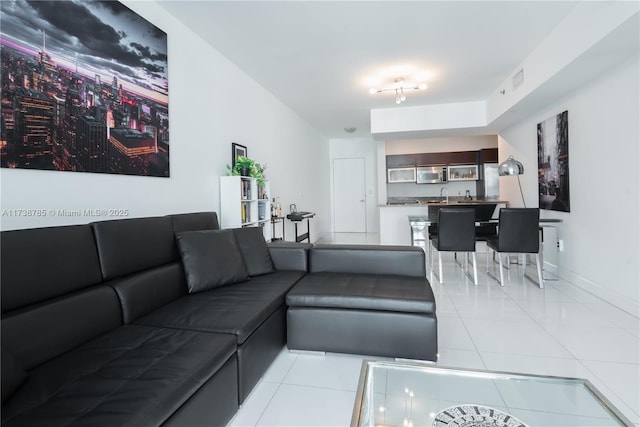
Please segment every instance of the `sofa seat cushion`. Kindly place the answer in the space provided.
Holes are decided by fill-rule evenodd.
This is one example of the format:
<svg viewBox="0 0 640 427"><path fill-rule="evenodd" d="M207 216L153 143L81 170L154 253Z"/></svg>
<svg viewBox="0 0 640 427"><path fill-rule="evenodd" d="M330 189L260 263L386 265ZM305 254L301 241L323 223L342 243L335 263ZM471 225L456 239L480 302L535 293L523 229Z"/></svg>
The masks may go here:
<svg viewBox="0 0 640 427"><path fill-rule="evenodd" d="M16 393L2 408L2 426L16 426L89 425L96 426L157 426L167 419L233 356L236 348L234 339L228 335L130 325L126 325L91 341L30 371L27 380Z"/></svg>
<svg viewBox="0 0 640 427"><path fill-rule="evenodd" d="M16 392L25 381L26 379L26 372L20 363L15 358L12 354L3 347L1 350L0 360L1 364L1 397L3 403Z"/></svg>
<svg viewBox="0 0 640 427"><path fill-rule="evenodd" d="M285 301L289 307L312 307L371 310L430 314L435 313L435 299L431 288L426 278L385 275L338 273L320 272L322 273L310 273L300 280L288 294Z"/></svg>
<svg viewBox="0 0 640 427"><path fill-rule="evenodd" d="M185 296L154 311L135 322L139 324L209 332L228 333L236 336L238 344L242 344L277 308L283 305L286 293L304 274L304 272L292 271L278 271L271 274L254 277L249 281Z"/></svg>

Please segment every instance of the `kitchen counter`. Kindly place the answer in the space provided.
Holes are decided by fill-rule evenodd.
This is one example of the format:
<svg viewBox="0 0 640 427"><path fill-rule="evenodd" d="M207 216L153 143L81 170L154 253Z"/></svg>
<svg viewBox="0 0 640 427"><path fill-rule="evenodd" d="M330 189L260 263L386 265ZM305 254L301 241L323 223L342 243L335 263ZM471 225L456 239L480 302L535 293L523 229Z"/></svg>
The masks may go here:
<svg viewBox="0 0 640 427"><path fill-rule="evenodd" d="M463 197L450 197L448 203L439 198L411 199L395 199L389 200L387 204L379 205L379 207L392 207L423 206L435 205L438 206L458 206L466 204L500 204L508 207L509 202L507 201L493 199L477 198L467 199Z"/></svg>

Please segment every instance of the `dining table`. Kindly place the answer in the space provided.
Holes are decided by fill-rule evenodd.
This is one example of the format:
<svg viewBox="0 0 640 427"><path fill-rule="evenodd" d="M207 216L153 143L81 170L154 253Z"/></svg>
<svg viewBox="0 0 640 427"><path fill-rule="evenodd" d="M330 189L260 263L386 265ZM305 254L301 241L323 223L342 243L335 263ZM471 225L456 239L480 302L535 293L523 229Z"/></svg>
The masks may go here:
<svg viewBox="0 0 640 427"><path fill-rule="evenodd" d="M540 255L543 266L543 276L544 280L558 280L557 274L554 274L548 266L545 270L545 265L552 266L557 270L558 266L558 251L557 224L564 222L559 218L539 218L540 242ZM411 240L411 245L421 247L426 251L429 243L429 227L438 225L438 215L436 211L434 214L420 215L409 215L408 218L410 226ZM491 218L475 221L476 228L499 223L499 218Z"/></svg>

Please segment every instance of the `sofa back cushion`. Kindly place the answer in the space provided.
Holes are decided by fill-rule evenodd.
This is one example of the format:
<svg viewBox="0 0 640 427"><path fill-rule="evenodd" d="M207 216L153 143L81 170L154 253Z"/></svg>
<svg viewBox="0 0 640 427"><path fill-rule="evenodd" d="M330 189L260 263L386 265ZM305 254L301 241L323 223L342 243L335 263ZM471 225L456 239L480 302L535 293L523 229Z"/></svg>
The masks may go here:
<svg viewBox="0 0 640 427"><path fill-rule="evenodd" d="M269 249L270 254L275 270L281 271L284 270L290 270L308 272L308 252L313 245L309 243L300 243L281 241L277 241L275 242L271 242L267 245Z"/></svg>
<svg viewBox="0 0 640 427"><path fill-rule="evenodd" d="M25 369L29 370L121 325L120 303L114 290L110 286L98 285L98 286L40 304L3 314L1 324L2 346L12 353Z"/></svg>
<svg viewBox="0 0 640 427"><path fill-rule="evenodd" d="M185 275L180 260L168 264L116 279L108 282L115 290L121 302L123 320L125 324L131 323L141 316L145 315L158 308L185 295L187 290Z"/></svg>
<svg viewBox="0 0 640 427"><path fill-rule="evenodd" d="M105 221L92 223L98 249L103 276L116 291L122 306L123 323L129 323L159 307L187 294L186 283L175 242L172 218L168 216Z"/></svg>
<svg viewBox="0 0 640 427"><path fill-rule="evenodd" d="M175 244L171 217L165 216L114 220L97 222L91 224L95 235L103 278L110 279L138 272L170 263L179 259Z"/></svg>
<svg viewBox="0 0 640 427"><path fill-rule="evenodd" d="M275 271L274 267L268 247L263 235L261 227L245 227L243 228L237 228L233 229L234 234L238 243L239 249L242 254L249 276L256 276L271 273Z"/></svg>
<svg viewBox="0 0 640 427"><path fill-rule="evenodd" d="M246 266L236 239L232 229L220 230L190 231L176 233L176 239L186 275L189 293L194 293L248 280L249 276Z"/></svg>
<svg viewBox="0 0 640 427"><path fill-rule="evenodd" d="M418 247L370 245L324 245L320 244L312 247L309 251L309 271L313 273L318 272L381 274L420 277L426 277L425 255L423 250Z"/></svg>
<svg viewBox="0 0 640 427"><path fill-rule="evenodd" d="M92 231L88 225L78 225L7 231L1 233L0 242L1 266L0 273L2 314L6 312L67 294L95 285L101 281L100 265Z"/></svg>
<svg viewBox="0 0 640 427"><path fill-rule="evenodd" d="M218 218L216 212L198 212L194 213L176 214L170 216L173 226L173 230L175 233L185 231L214 230L218 230L220 228Z"/></svg>
<svg viewBox="0 0 640 427"><path fill-rule="evenodd" d="M3 350L9 352L24 368L28 370L110 330L121 324L121 313L118 299L113 289L101 284L100 264L93 233L89 225L77 225L8 231L2 232L1 241L1 289L2 309L1 332Z"/></svg>

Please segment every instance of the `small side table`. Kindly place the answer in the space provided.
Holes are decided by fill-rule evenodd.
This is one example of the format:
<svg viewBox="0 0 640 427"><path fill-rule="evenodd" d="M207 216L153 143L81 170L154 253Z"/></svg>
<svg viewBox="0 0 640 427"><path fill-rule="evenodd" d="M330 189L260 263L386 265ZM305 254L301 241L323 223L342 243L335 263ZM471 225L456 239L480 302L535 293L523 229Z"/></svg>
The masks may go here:
<svg viewBox="0 0 640 427"><path fill-rule="evenodd" d="M277 241L284 240L285 238L285 224L284 217L273 216L271 217L272 231L272 236L271 240L273 241ZM276 224L278 223L282 223L282 237L275 237L276 233Z"/></svg>
<svg viewBox="0 0 640 427"><path fill-rule="evenodd" d="M310 232L309 219L314 217L316 213L310 212L296 212L289 213L286 217L294 223L295 229L295 242L301 242L307 239L310 244ZM306 233L302 234L298 234L298 223L306 219L307 229Z"/></svg>

